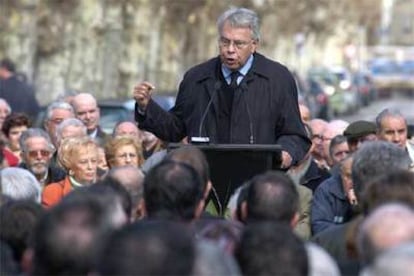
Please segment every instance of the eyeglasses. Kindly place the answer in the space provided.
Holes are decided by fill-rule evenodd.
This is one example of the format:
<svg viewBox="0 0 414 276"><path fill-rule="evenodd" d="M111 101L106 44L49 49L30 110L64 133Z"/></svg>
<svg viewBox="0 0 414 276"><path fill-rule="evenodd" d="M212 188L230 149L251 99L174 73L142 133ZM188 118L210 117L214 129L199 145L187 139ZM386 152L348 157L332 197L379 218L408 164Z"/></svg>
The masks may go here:
<svg viewBox="0 0 414 276"><path fill-rule="evenodd" d="M231 46L229 45L232 45L238 49L242 49L246 47L252 40L248 41L238 40L230 40L223 37L222 36L219 40L219 46L222 47L227 48Z"/></svg>
<svg viewBox="0 0 414 276"><path fill-rule="evenodd" d="M40 153L40 156L46 158L44 157L49 157L51 153L50 151L46 150L34 150L32 151L28 151L27 153L29 157L33 158L37 158L39 155Z"/></svg>
<svg viewBox="0 0 414 276"><path fill-rule="evenodd" d="M137 154L133 153L124 153L120 155L115 156L117 157L115 158L123 159L127 159L128 157L132 159L137 157Z"/></svg>
<svg viewBox="0 0 414 276"><path fill-rule="evenodd" d="M323 136L321 135L316 134L312 135L312 140L316 139L319 140L323 140Z"/></svg>

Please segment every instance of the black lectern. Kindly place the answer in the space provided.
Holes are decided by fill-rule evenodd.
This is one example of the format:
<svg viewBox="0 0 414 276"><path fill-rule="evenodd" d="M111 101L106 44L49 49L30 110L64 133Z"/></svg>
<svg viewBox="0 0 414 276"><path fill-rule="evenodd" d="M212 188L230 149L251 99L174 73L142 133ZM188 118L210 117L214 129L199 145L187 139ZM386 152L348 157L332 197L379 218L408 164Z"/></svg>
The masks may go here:
<svg viewBox="0 0 414 276"><path fill-rule="evenodd" d="M268 170L276 170L280 169L281 159L281 145L247 144L192 144L204 152L209 164L210 172L210 176L216 192L216 197L211 197L216 206L217 210L223 214L228 201L234 190L238 188L242 183L256 175L264 172ZM169 145L169 149L175 149L183 144L173 143Z"/></svg>

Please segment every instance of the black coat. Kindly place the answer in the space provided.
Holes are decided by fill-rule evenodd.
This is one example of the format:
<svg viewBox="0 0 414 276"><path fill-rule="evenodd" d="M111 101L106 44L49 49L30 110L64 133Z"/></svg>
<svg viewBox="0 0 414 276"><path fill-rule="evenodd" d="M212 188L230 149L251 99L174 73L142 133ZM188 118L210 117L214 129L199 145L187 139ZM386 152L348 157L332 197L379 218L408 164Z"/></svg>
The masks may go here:
<svg viewBox="0 0 414 276"><path fill-rule="evenodd" d="M45 186L51 183L53 183L58 182L62 180L66 177L66 173L65 170L59 167L52 165L50 165L48 169L48 176L45 182ZM21 168L28 170L27 164L23 163L20 163L19 166Z"/></svg>
<svg viewBox="0 0 414 276"><path fill-rule="evenodd" d="M234 93L230 123L230 143L237 144L279 144L293 157L293 164L302 159L309 149L311 142L306 136L300 117L298 105L296 83L288 69L276 62L270 60L256 52L251 68ZM222 86L220 66L221 60L217 57L192 68L186 73L180 85L175 106L168 113L151 100L148 105L145 115L140 114L136 108L135 116L140 128L153 132L157 136L165 141L178 142L186 136L190 137L197 136L208 136L211 143L217 143L218 98L216 94ZM202 123L202 118L207 109L208 111ZM211 99L211 106L208 105Z"/></svg>
<svg viewBox="0 0 414 276"><path fill-rule="evenodd" d="M0 97L6 100L10 106L13 112L22 112L28 115L29 117L34 118L39 111L39 105L37 100L35 96L33 88L28 84L17 78L18 76L14 75L9 78L4 80L0 80Z"/></svg>

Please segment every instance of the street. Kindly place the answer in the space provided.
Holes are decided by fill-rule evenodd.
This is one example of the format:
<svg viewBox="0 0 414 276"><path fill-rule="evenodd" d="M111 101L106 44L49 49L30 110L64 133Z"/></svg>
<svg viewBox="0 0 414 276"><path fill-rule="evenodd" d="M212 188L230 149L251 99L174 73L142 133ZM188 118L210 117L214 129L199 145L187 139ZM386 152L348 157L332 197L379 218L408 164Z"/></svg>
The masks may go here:
<svg viewBox="0 0 414 276"><path fill-rule="evenodd" d="M366 120L375 121L375 118L379 112L386 108L398 109L403 115L407 118L408 124L414 124L414 98L398 94L394 94L392 97L385 99L379 99L370 105L366 107L362 107L359 111L351 115L338 116L337 119L342 119L351 122L358 120Z"/></svg>

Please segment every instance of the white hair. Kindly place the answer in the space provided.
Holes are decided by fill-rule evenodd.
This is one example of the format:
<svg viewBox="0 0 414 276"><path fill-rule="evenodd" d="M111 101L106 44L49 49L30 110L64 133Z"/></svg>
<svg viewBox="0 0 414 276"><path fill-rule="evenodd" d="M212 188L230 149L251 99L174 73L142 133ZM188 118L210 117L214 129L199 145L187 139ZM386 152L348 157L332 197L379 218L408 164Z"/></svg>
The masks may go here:
<svg viewBox="0 0 414 276"><path fill-rule="evenodd" d="M313 243L307 242L305 246L308 256L309 266L310 267L308 276L339 276L341 275L337 264L333 258L321 247Z"/></svg>
<svg viewBox="0 0 414 276"><path fill-rule="evenodd" d="M1 169L0 176L1 188L2 194L7 196L13 199L20 200L29 200L34 201L40 203L41 191L41 187L34 175L27 170L21 168L13 167Z"/></svg>

